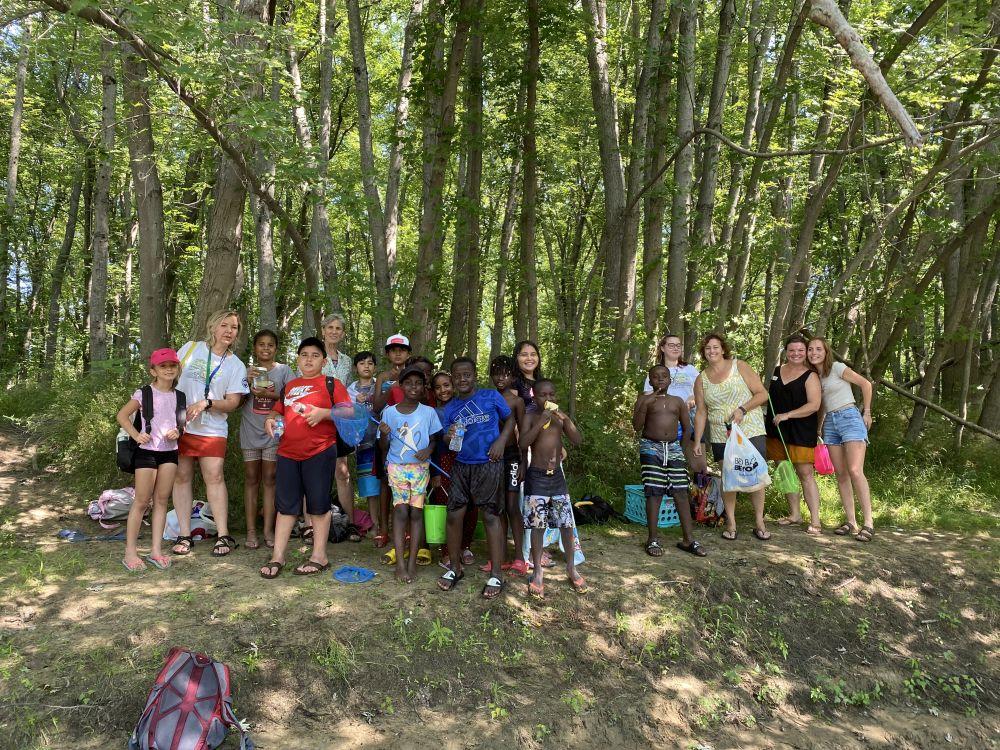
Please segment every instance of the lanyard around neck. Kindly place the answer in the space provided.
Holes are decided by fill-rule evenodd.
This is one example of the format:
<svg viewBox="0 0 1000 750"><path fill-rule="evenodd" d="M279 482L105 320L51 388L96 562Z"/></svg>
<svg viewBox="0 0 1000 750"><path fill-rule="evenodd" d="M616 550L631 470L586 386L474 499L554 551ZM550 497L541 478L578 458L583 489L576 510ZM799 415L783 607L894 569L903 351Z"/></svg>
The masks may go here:
<svg viewBox="0 0 1000 750"><path fill-rule="evenodd" d="M218 372L229 352L228 350L221 356L219 364L210 372L212 351L210 346L206 343L208 350L208 355L206 365L206 376L204 392L204 398L207 399L209 398L210 385L212 380Z"/></svg>

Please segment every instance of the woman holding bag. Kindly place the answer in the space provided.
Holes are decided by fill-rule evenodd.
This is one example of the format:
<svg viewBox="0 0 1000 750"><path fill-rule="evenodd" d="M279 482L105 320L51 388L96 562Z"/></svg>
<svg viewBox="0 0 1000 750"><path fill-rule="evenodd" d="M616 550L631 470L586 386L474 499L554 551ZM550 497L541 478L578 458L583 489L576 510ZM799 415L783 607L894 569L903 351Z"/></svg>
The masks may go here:
<svg viewBox="0 0 1000 750"><path fill-rule="evenodd" d="M721 334L710 333L701 341L700 352L706 365L695 381L696 416L693 454L700 457L704 452L702 441L707 424L714 459L720 463L724 458L727 435L731 424L737 424L763 458L766 451L765 425L761 407L767 400L767 392L758 376L749 365L734 358L726 339ZM764 488L749 492L754 507L755 523L754 536L761 541L771 539L764 522ZM736 491L723 491L727 528L721 533L724 539L735 540L737 536L735 516Z"/></svg>
<svg viewBox="0 0 1000 750"><path fill-rule="evenodd" d="M815 479L813 463L818 431L818 414L822 401L822 387L818 374L806 363L808 340L797 332L784 341L785 363L774 369L768 390L771 407L766 414L767 446L767 457L771 462L792 461L810 514L810 523L806 530L807 534L818 535L822 533L819 511L819 494ZM785 492L790 510L789 515L777 521L780 526L801 525L800 492Z"/></svg>

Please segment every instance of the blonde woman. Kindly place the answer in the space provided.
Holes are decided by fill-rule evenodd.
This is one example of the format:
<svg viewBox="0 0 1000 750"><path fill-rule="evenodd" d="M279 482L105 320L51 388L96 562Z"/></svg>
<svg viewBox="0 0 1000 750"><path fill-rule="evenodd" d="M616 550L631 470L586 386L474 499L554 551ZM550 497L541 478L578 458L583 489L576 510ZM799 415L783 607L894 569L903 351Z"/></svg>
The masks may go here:
<svg viewBox="0 0 1000 750"><path fill-rule="evenodd" d="M747 364L733 357L729 344L721 334L712 333L705 336L699 349L706 365L695 381L696 416L693 454L700 457L704 452L702 441L707 425L711 427L709 437L714 458L718 463L723 460L727 436L731 424L737 424L763 457L766 453L766 442L764 416L761 407L767 400L767 393L757 373ZM755 515L754 537L764 542L771 538L764 521L764 490L760 489L750 493ZM727 525L721 536L727 540L735 540L737 536L735 516L736 492L723 492Z"/></svg>
<svg viewBox="0 0 1000 750"><path fill-rule="evenodd" d="M835 471L846 520L834 533L842 536L853 535L858 541L871 542L874 533L870 488L864 470L868 433L872 423L871 411L873 387L870 381L840 362L835 361L829 344L822 337L814 337L808 342L807 355L810 364L820 375L822 387L822 413L819 430L828 448ZM854 499L855 495L861 505L864 525L858 529ZM857 386L862 393L863 410L858 409L851 385Z"/></svg>
<svg viewBox="0 0 1000 750"><path fill-rule="evenodd" d="M239 314L233 310L223 310L208 316L205 341L189 341L177 351L182 365L177 389L184 391L187 401L186 426L178 446L178 467L173 488L173 502L181 532L171 549L174 554L187 555L194 544L190 534L193 496L192 489L195 461L199 465L206 488L206 494L219 534L212 555L219 557L228 555L238 546L228 530L228 497L223 471L228 439L228 415L240 407L245 394L249 393L245 364L232 352L232 346L238 336L241 325Z"/></svg>

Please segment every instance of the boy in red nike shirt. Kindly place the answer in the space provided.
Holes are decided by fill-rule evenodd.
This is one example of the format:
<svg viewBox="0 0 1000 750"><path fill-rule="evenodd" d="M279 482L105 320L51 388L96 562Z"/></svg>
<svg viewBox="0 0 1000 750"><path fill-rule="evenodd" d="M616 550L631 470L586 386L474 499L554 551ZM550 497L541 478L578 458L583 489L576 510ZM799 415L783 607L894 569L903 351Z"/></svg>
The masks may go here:
<svg viewBox="0 0 1000 750"><path fill-rule="evenodd" d="M343 384L322 374L326 353L323 341L311 336L303 340L298 347L298 367L303 376L287 382L265 422L265 432L274 437L278 417L284 419L284 428L277 451L277 476L275 542L272 559L260 569L260 576L269 579L277 578L285 564L285 555L291 531L301 508L303 495L314 532L312 553L309 559L295 568L295 575L311 575L327 570L330 566L326 552L331 516L331 490L337 456L337 432L330 416L334 403L350 403L351 399Z"/></svg>

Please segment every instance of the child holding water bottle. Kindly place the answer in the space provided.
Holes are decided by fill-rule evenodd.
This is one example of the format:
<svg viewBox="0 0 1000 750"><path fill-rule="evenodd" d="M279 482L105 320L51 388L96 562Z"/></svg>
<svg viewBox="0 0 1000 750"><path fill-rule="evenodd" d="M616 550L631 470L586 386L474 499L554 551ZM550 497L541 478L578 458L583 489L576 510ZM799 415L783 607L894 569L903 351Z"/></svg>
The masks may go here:
<svg viewBox="0 0 1000 750"><path fill-rule="evenodd" d="M176 384L180 369L180 361L174 349L164 348L152 352L149 363L153 380L149 387L151 391L152 414L143 414L143 389L137 390L116 415L118 423L139 446L135 453L135 500L130 510L126 526L126 551L122 563L131 573L147 569L137 550L137 543L146 509L152 501L152 535L151 550L146 560L155 567L162 570L170 567L171 559L162 552L162 540L169 501L177 468L178 455L177 442L183 428L183 415L179 415ZM137 430L134 423L134 414L140 411L142 430Z"/></svg>

